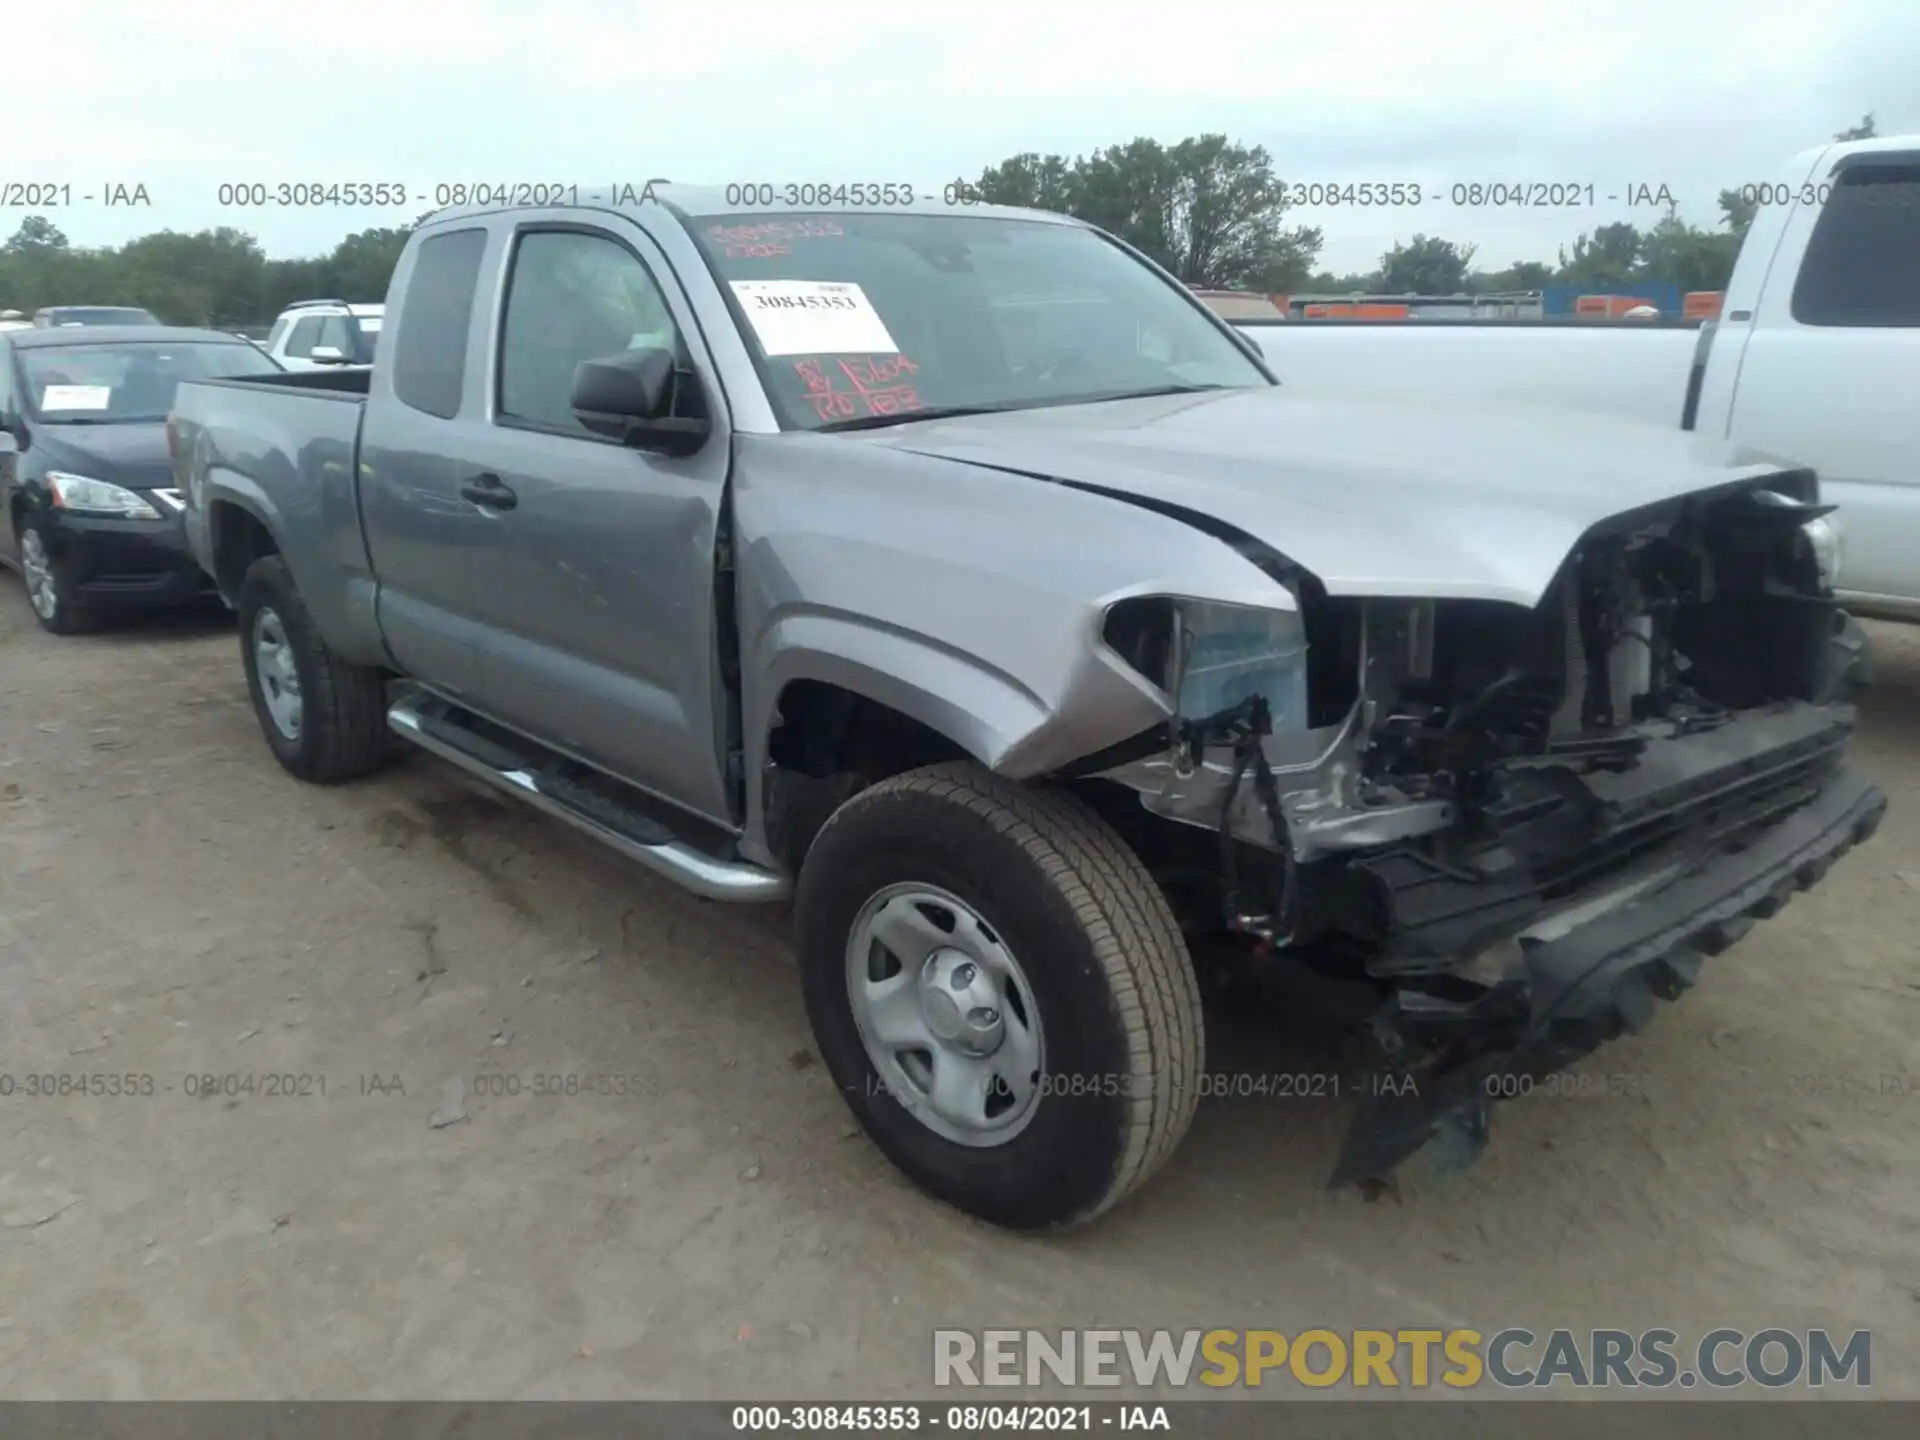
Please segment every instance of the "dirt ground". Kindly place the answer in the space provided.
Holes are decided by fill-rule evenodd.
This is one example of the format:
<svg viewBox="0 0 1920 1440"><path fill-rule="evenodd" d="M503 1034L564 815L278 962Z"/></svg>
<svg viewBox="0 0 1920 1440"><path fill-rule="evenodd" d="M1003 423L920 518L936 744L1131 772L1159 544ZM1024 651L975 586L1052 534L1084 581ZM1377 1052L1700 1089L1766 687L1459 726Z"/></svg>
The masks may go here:
<svg viewBox="0 0 1920 1440"><path fill-rule="evenodd" d="M544 818L487 797L426 756L344 789L304 788L274 766L248 709L233 633L216 617L160 621L63 642L38 631L13 578L0 573L0 1075L18 1077L0 1103L0 1398L930 1397L932 1328L1435 1326L1670 1327L1689 1339L1717 1326L1871 1328L1878 1394L1920 1396L1920 631L1873 627L1879 671L1856 756L1893 796L1888 824L1825 882L1709 966L1697 991L1588 1063L1652 1093L1631 1098L1530 1097L1500 1108L1482 1163L1457 1177L1410 1168L1397 1203L1324 1190L1346 1111L1334 1100L1212 1099L1170 1169L1107 1221L1062 1239L1010 1238L920 1197L858 1136L812 1050L781 913L700 903ZM1262 1072L1324 1069L1335 1052L1328 1019L1307 1005L1279 1004L1210 1014L1210 1068ZM32 1075L116 1076L141 1094L26 1095ZM191 1076L309 1076L289 1095L226 1093ZM531 1095L535 1076L578 1077L583 1094Z"/></svg>

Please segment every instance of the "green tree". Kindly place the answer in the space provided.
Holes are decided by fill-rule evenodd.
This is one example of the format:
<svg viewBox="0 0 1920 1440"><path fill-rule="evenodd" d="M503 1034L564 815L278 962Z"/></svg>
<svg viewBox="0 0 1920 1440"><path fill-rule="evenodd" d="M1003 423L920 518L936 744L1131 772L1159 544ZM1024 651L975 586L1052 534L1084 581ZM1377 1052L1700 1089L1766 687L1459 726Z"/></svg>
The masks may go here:
<svg viewBox="0 0 1920 1440"><path fill-rule="evenodd" d="M1522 261L1495 272L1478 272L1469 276L1467 288L1474 293L1504 293L1520 291L1537 291L1553 281L1554 267L1541 262Z"/></svg>
<svg viewBox="0 0 1920 1440"><path fill-rule="evenodd" d="M411 231L410 227L371 229L348 235L327 258L326 265L333 292L338 297L356 303L384 300L392 274Z"/></svg>
<svg viewBox="0 0 1920 1440"><path fill-rule="evenodd" d="M1644 239L1634 225L1626 221L1595 228L1591 234L1583 233L1576 238L1571 255L1563 246L1560 252L1559 280L1603 289L1628 284L1634 277Z"/></svg>
<svg viewBox="0 0 1920 1440"><path fill-rule="evenodd" d="M983 171L976 185L983 199L1069 213L1123 239L1190 284L1206 287L1286 289L1305 278L1322 241L1318 229L1283 227L1284 193L1264 148L1235 145L1222 134L1189 137L1170 148L1146 136L1076 158L1023 152Z"/></svg>
<svg viewBox="0 0 1920 1440"><path fill-rule="evenodd" d="M1478 247L1416 234L1410 242L1395 245L1382 256L1380 271L1383 290L1387 292L1435 295L1461 293L1465 288L1471 261Z"/></svg>
<svg viewBox="0 0 1920 1440"><path fill-rule="evenodd" d="M1076 195L1074 163L1061 156L1027 152L1009 158L985 170L976 184L980 197L990 203L1044 210L1062 214L1073 214Z"/></svg>
<svg viewBox="0 0 1920 1440"><path fill-rule="evenodd" d="M1873 112L1868 112L1859 124L1836 133L1833 139L1837 142L1847 142L1877 138L1876 120Z"/></svg>
<svg viewBox="0 0 1920 1440"><path fill-rule="evenodd" d="M1313 293L1334 294L1376 293L1384 289L1382 277L1378 272L1351 272L1344 274L1322 271L1312 277L1303 288Z"/></svg>
<svg viewBox="0 0 1920 1440"><path fill-rule="evenodd" d="M7 254L48 254L65 252L71 249L67 237L45 216L34 215L24 219L14 235L7 240L0 250Z"/></svg>
<svg viewBox="0 0 1920 1440"><path fill-rule="evenodd" d="M1693 227L1681 219L1672 207L1642 238L1639 254L1639 278L1670 281L1684 290L1724 290L1738 254L1739 238L1731 234L1718 234Z"/></svg>

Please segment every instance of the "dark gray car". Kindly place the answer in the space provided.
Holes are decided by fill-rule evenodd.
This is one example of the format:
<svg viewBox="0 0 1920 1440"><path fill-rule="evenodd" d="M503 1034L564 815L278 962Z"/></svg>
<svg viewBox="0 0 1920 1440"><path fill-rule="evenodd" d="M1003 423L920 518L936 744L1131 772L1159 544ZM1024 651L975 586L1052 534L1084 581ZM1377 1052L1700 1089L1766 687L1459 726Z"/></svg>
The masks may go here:
<svg viewBox="0 0 1920 1440"><path fill-rule="evenodd" d="M1102 233L1064 218L969 204L743 210L720 193L667 189L630 203L445 212L414 232L393 279L384 345L372 368L183 386L174 453L195 551L240 611L243 663L267 744L295 776L334 782L376 767L390 729L711 898L795 901L804 992L824 1062L874 1141L927 1189L995 1222L1026 1228L1085 1220L1117 1202L1172 1153L1208 1083L1195 955L1338 977L1373 991L1377 1071L1346 1084L1362 1100L1337 1179L1378 1176L1438 1135L1477 1149L1490 1103L1628 1028L1878 824L1885 798L1843 763L1854 712L1837 698L1848 647L1807 527L1827 512L1806 469L1676 432L1546 415L1308 399L1279 388L1255 351L1172 278Z"/></svg>

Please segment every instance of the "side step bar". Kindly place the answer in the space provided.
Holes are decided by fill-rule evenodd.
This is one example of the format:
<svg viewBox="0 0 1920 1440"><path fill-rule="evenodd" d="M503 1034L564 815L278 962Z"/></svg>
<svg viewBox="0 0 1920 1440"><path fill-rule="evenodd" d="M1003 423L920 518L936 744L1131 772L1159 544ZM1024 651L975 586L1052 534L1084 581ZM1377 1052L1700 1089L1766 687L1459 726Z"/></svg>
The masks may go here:
<svg viewBox="0 0 1920 1440"><path fill-rule="evenodd" d="M732 902L773 902L789 898L790 880L776 872L742 861L717 859L683 843L652 819L626 811L618 803L560 775L542 773L533 762L483 736L472 733L444 713L443 701L416 691L396 700L388 709L388 725L400 736L501 790L570 825L700 896Z"/></svg>

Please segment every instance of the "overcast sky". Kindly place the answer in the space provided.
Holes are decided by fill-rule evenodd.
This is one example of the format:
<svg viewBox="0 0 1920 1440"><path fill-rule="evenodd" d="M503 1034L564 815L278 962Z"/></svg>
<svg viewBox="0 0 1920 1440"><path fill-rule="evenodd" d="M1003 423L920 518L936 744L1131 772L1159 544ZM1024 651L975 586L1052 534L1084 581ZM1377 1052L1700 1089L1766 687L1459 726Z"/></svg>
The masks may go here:
<svg viewBox="0 0 1920 1440"><path fill-rule="evenodd" d="M1630 186L1668 186L1694 223L1717 224L1720 187L1778 178L1788 157L1875 110L1882 135L1920 130L1920 0L1469 0L1443 5L1382 0L1185 7L1126 0L977 0L960 7L748 1L658 4L632 0L331 0L318 4L218 3L206 0L61 0L12 6L4 36L15 77L31 75L32 103L15 105L0 180L71 184L74 203L49 214L76 244L114 244L151 229L238 225L278 256L323 252L349 230L412 219L448 183L824 180L940 183L1024 150L1077 152L1147 134L1167 142L1213 130L1270 150L1277 173L1294 182L1415 181L1433 195L1419 210L1295 211L1293 218L1324 227L1321 264L1340 271L1370 267L1387 246L1418 231L1478 244L1477 265L1544 259L1592 225L1657 216L1626 204ZM391 210L238 210L217 204L222 181L404 182L412 198ZM1591 209L1473 211L1449 204L1450 186L1477 181L1594 184L1600 202ZM115 182L146 186L150 208L108 208L80 199ZM7 234L30 210L0 215Z"/></svg>

